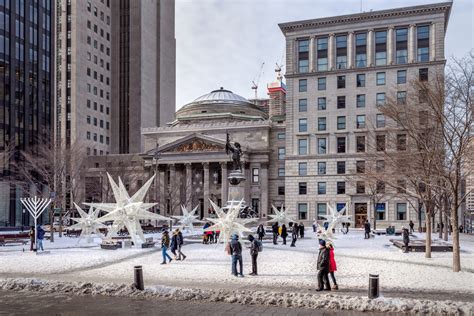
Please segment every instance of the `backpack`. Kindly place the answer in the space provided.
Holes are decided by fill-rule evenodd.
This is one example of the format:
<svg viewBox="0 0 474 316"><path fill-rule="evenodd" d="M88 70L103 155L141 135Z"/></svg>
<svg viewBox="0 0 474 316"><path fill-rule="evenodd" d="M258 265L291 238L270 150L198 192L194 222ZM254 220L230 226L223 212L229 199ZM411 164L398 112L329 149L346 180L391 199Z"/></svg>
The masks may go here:
<svg viewBox="0 0 474 316"><path fill-rule="evenodd" d="M257 250L258 252L262 252L263 248L263 245L261 241L256 240Z"/></svg>
<svg viewBox="0 0 474 316"><path fill-rule="evenodd" d="M227 243L226 248L225 246L225 250L229 256L230 254L231 256L232 252L231 248L230 243Z"/></svg>

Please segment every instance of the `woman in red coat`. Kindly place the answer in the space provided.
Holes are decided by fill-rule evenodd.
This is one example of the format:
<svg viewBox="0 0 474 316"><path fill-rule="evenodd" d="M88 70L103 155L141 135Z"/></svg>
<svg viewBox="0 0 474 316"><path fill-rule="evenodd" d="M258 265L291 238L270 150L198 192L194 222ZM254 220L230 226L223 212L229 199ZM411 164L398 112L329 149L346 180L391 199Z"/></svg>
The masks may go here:
<svg viewBox="0 0 474 316"><path fill-rule="evenodd" d="M335 262L334 255L334 248L332 242L330 242L328 243L329 253L329 273L334 284L333 288L334 290L338 290L338 287L336 279L334 275L334 272L337 271L336 260Z"/></svg>

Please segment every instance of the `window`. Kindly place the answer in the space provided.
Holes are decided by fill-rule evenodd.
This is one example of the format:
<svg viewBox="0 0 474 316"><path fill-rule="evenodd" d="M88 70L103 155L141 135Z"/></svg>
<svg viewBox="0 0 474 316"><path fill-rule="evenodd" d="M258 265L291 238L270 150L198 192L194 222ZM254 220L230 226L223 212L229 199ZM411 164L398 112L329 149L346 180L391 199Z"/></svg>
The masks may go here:
<svg viewBox="0 0 474 316"><path fill-rule="evenodd" d="M346 170L346 165L345 161L338 161L337 164L337 174L345 174Z"/></svg>
<svg viewBox="0 0 474 316"><path fill-rule="evenodd" d="M356 136L356 151L359 152L365 152L365 136Z"/></svg>
<svg viewBox="0 0 474 316"><path fill-rule="evenodd" d="M307 218L307 204L305 203L299 203L298 206L298 218L301 220L306 220Z"/></svg>
<svg viewBox="0 0 474 316"><path fill-rule="evenodd" d="M395 29L396 47L396 63L399 64L406 64L408 61L407 39L408 35L408 29L406 28Z"/></svg>
<svg viewBox="0 0 474 316"><path fill-rule="evenodd" d="M365 161L356 161L356 173L361 174L365 173Z"/></svg>
<svg viewBox="0 0 474 316"><path fill-rule="evenodd" d="M326 194L326 182L318 182L318 195L322 195Z"/></svg>
<svg viewBox="0 0 474 316"><path fill-rule="evenodd" d="M338 116L337 119L337 129L340 130L345 129L346 127L346 120L345 116Z"/></svg>
<svg viewBox="0 0 474 316"><path fill-rule="evenodd" d="M419 80L422 81L428 81L428 68L423 68L419 69Z"/></svg>
<svg viewBox="0 0 474 316"><path fill-rule="evenodd" d="M321 216L327 214L327 204L325 203L317 203L317 216L318 214L317 220L325 220L325 217Z"/></svg>
<svg viewBox="0 0 474 316"><path fill-rule="evenodd" d="M375 65L377 66L382 65L386 65L387 63L387 31L379 31L375 32Z"/></svg>
<svg viewBox="0 0 474 316"><path fill-rule="evenodd" d="M86 135L86 139L89 140L91 139L91 135L90 131L87 131Z"/></svg>
<svg viewBox="0 0 474 316"><path fill-rule="evenodd" d="M281 167L279 168L278 169L278 177L284 177L285 175L285 168Z"/></svg>
<svg viewBox="0 0 474 316"><path fill-rule="evenodd" d="M326 162L318 162L318 175L325 175L326 173Z"/></svg>
<svg viewBox="0 0 474 316"><path fill-rule="evenodd" d="M344 109L345 107L345 96L338 96L337 99L337 109Z"/></svg>
<svg viewBox="0 0 474 316"><path fill-rule="evenodd" d="M307 139L299 139L298 142L298 151L299 155L306 155L308 152Z"/></svg>
<svg viewBox="0 0 474 316"><path fill-rule="evenodd" d="M359 108L364 108L365 106L365 94L360 94L362 95L357 95L356 98L356 107Z"/></svg>
<svg viewBox="0 0 474 316"><path fill-rule="evenodd" d="M93 118L93 122L94 126L97 126L97 118Z"/></svg>
<svg viewBox="0 0 474 316"><path fill-rule="evenodd" d="M328 69L328 39L329 38L326 37L322 38L318 38L317 41L317 70L320 71L327 71Z"/></svg>
<svg viewBox="0 0 474 316"><path fill-rule="evenodd" d="M376 114L376 126L377 128L381 128L385 127L385 118L384 114Z"/></svg>
<svg viewBox="0 0 474 316"><path fill-rule="evenodd" d="M307 79L300 79L299 82L299 92L306 92L307 90Z"/></svg>
<svg viewBox="0 0 474 316"><path fill-rule="evenodd" d="M379 72L377 73L376 74L376 84L377 86L381 85L385 85L385 72Z"/></svg>
<svg viewBox="0 0 474 316"><path fill-rule="evenodd" d="M97 133L93 133L93 140L97 142Z"/></svg>
<svg viewBox="0 0 474 316"><path fill-rule="evenodd" d="M407 139L406 134L397 134L397 150L400 151L405 151L407 148Z"/></svg>
<svg viewBox="0 0 474 316"><path fill-rule="evenodd" d="M383 172L385 169L385 164L384 160L377 160L376 163L376 172Z"/></svg>
<svg viewBox="0 0 474 316"><path fill-rule="evenodd" d="M347 35L338 35L340 36L336 36L336 69L346 69L347 67Z"/></svg>
<svg viewBox="0 0 474 316"><path fill-rule="evenodd" d="M385 135L376 135L376 150L379 151L385 151L386 148L385 143Z"/></svg>
<svg viewBox="0 0 474 316"><path fill-rule="evenodd" d="M325 131L326 129L326 117L319 117L318 120L318 131Z"/></svg>
<svg viewBox="0 0 474 316"><path fill-rule="evenodd" d="M384 203L377 203L376 206L377 220L385 220L385 216L386 204Z"/></svg>
<svg viewBox="0 0 474 316"><path fill-rule="evenodd" d="M324 77L316 79L318 80L318 90L321 91L326 90L326 78Z"/></svg>
<svg viewBox="0 0 474 316"><path fill-rule="evenodd" d="M278 195L285 195L285 187L283 186L279 186L278 189Z"/></svg>
<svg viewBox="0 0 474 316"><path fill-rule="evenodd" d="M385 183L382 181L377 181L376 184L376 193L381 194L385 193Z"/></svg>
<svg viewBox="0 0 474 316"><path fill-rule="evenodd" d="M259 168L252 168L252 183L258 183L259 181Z"/></svg>
<svg viewBox="0 0 474 316"><path fill-rule="evenodd" d="M407 204L405 203L398 203L396 204L397 220L406 220Z"/></svg>
<svg viewBox="0 0 474 316"><path fill-rule="evenodd" d="M307 193L307 183L305 182L300 182L299 185L299 194L302 195L306 195Z"/></svg>
<svg viewBox="0 0 474 316"><path fill-rule="evenodd" d="M337 137L337 153L345 153L346 151L346 138L344 137Z"/></svg>
<svg viewBox="0 0 474 316"><path fill-rule="evenodd" d="M366 67L367 65L367 33L360 33L355 35L356 44L355 49L356 66L357 68Z"/></svg>
<svg viewBox="0 0 474 316"><path fill-rule="evenodd" d="M398 91L397 94L397 104L400 105L405 105L406 103L406 91Z"/></svg>
<svg viewBox="0 0 474 316"><path fill-rule="evenodd" d="M298 43L298 69L300 73L305 73L309 71L309 40L305 39L306 40L299 40Z"/></svg>
<svg viewBox="0 0 474 316"><path fill-rule="evenodd" d="M363 181L356 181L356 193L359 194L365 194L365 182Z"/></svg>
<svg viewBox="0 0 474 316"><path fill-rule="evenodd" d="M299 119L299 132L307 132L307 119L305 118L301 119Z"/></svg>
<svg viewBox="0 0 474 316"><path fill-rule="evenodd" d="M404 180L397 180L397 192L403 194L407 193L406 192L406 181Z"/></svg>
<svg viewBox="0 0 474 316"><path fill-rule="evenodd" d="M326 98L324 97L319 97L318 100L318 110L326 110Z"/></svg>
<svg viewBox="0 0 474 316"><path fill-rule="evenodd" d="M283 147L279 147L278 150L278 160L284 160L285 158L285 148Z"/></svg>
<svg viewBox="0 0 474 316"><path fill-rule="evenodd" d="M336 186L337 190L336 194L345 194L345 182L337 182Z"/></svg>
<svg viewBox="0 0 474 316"><path fill-rule="evenodd" d="M277 139L281 140L284 139L285 139L285 133L277 133Z"/></svg>
<svg viewBox="0 0 474 316"><path fill-rule="evenodd" d="M365 87L365 74L357 74L356 77L356 86L359 87Z"/></svg>
<svg viewBox="0 0 474 316"><path fill-rule="evenodd" d="M357 115L356 120L356 128L364 128L366 127L365 116L366 115Z"/></svg>
<svg viewBox="0 0 474 316"><path fill-rule="evenodd" d="M385 105L385 93L377 93L376 96L376 104L377 106L381 106Z"/></svg>
<svg viewBox="0 0 474 316"><path fill-rule="evenodd" d="M400 70L398 71L397 72L397 84L405 84L406 82L407 77L406 77L407 75L406 70Z"/></svg>
<svg viewBox="0 0 474 316"><path fill-rule="evenodd" d="M417 61L420 62L428 62L429 60L429 27L430 26L427 25L423 26L417 26Z"/></svg>
<svg viewBox="0 0 474 316"><path fill-rule="evenodd" d="M299 112L306 112L307 110L307 99L299 99Z"/></svg>
<svg viewBox="0 0 474 316"><path fill-rule="evenodd" d="M91 124L91 118L88 114L87 116L87 120L86 118L87 124Z"/></svg>
<svg viewBox="0 0 474 316"><path fill-rule="evenodd" d="M325 154L327 153L327 149L326 138L318 138L318 154Z"/></svg>
<svg viewBox="0 0 474 316"><path fill-rule="evenodd" d="M342 76L337 76L337 88L340 89L345 88L345 77L344 75Z"/></svg>
<svg viewBox="0 0 474 316"><path fill-rule="evenodd" d="M307 174L307 163L305 162L300 162L298 165L298 172L300 176L306 176Z"/></svg>

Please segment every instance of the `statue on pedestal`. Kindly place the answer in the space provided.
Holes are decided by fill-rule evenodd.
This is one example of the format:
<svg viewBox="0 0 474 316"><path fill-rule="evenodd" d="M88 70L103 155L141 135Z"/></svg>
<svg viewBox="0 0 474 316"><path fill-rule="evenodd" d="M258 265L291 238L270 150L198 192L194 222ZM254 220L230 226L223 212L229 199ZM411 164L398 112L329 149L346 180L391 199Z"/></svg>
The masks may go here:
<svg viewBox="0 0 474 316"><path fill-rule="evenodd" d="M241 145L237 142L234 142L234 146L231 145L229 137L229 133L226 133L226 153L229 154L229 152L232 152L233 167L234 171L238 171L236 170L242 171L241 161L241 157L243 153L241 149Z"/></svg>

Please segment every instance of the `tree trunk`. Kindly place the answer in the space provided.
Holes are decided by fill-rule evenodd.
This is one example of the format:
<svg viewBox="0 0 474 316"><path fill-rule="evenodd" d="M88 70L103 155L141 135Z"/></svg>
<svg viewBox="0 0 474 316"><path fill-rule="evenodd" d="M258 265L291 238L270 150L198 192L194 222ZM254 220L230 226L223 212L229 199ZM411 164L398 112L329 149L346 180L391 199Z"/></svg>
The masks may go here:
<svg viewBox="0 0 474 316"><path fill-rule="evenodd" d="M439 215L439 220L438 224L439 230L439 239L442 239L443 235L442 228L441 230L442 225L441 224L443 221L443 209L441 208L438 209Z"/></svg>
<svg viewBox="0 0 474 316"><path fill-rule="evenodd" d="M49 210L49 214L50 228L50 242L54 242L54 222L53 224L54 218L54 208L53 208Z"/></svg>
<svg viewBox="0 0 474 316"><path fill-rule="evenodd" d="M427 212L426 214L425 212L426 222L426 232L425 251L425 258L431 258L431 235L432 231L431 222L431 213Z"/></svg>
<svg viewBox="0 0 474 316"><path fill-rule="evenodd" d="M444 218L444 224L445 222L444 229L444 240L447 241L448 241L448 208L445 209Z"/></svg>
<svg viewBox="0 0 474 316"><path fill-rule="evenodd" d="M376 204L374 200L373 203L373 209L374 215L373 213L374 219L373 224L374 222L373 228L375 231L376 227L376 214L377 216Z"/></svg>
<svg viewBox="0 0 474 316"><path fill-rule="evenodd" d="M453 203L453 205L451 209L451 214L452 234L453 256L453 272L460 272L461 270L460 253L459 234L458 215L458 210L456 206L459 203Z"/></svg>

